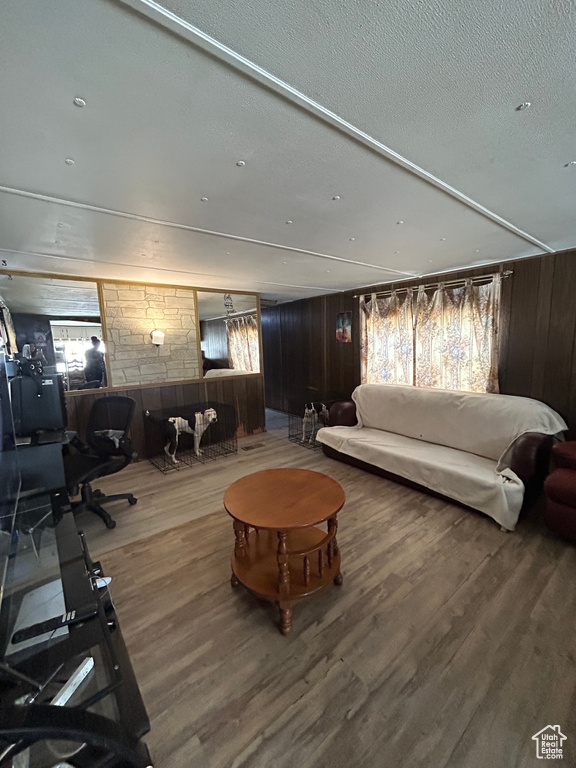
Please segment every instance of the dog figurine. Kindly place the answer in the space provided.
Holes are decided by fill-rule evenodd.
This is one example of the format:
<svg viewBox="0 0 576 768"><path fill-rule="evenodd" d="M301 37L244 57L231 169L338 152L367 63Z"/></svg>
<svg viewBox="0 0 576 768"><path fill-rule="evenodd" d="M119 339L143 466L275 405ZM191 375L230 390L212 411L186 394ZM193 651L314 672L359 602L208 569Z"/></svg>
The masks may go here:
<svg viewBox="0 0 576 768"><path fill-rule="evenodd" d="M214 408L209 408L204 411L195 412L193 419L188 419L181 417L169 417L163 420L166 442L164 449L165 453L173 464L178 464L179 462L176 458L176 452L178 447L179 435L182 433L192 434L194 437L194 451L197 457L201 456L200 444L203 434L210 425L218 420L217 413ZM145 415L150 416L148 410Z"/></svg>

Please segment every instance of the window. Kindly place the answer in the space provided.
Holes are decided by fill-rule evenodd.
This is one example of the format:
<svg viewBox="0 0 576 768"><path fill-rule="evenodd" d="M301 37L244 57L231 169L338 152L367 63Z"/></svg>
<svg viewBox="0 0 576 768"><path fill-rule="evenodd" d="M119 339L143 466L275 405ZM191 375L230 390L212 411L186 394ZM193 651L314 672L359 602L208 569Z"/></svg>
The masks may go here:
<svg viewBox="0 0 576 768"><path fill-rule="evenodd" d="M459 287L448 287L441 283L432 294L423 286L403 291L392 291L390 296L383 298L374 293L368 301L361 299L362 339L362 383L403 384L480 392L498 392L497 364L500 275L491 275L486 283L476 286L470 278Z"/></svg>

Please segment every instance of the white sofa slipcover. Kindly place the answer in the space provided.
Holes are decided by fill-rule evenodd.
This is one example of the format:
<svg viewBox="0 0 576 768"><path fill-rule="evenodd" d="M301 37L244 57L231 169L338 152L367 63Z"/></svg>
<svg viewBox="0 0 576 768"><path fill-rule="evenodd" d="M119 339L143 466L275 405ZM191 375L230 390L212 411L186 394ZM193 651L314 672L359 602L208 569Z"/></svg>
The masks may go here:
<svg viewBox="0 0 576 768"><path fill-rule="evenodd" d="M514 530L524 498L524 483L510 466L515 444L521 436L530 433L560 436L567 426L563 419L547 405L532 399L503 395L474 393L391 385L359 385L352 394L358 423L354 426L335 426L319 429L317 440L342 455L349 456L416 483L487 514L508 530Z"/></svg>

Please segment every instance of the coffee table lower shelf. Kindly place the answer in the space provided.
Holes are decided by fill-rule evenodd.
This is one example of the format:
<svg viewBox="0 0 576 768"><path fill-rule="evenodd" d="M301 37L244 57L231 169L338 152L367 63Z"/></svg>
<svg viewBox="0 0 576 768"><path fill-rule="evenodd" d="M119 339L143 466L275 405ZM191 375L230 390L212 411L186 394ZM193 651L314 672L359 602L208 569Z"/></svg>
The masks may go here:
<svg viewBox="0 0 576 768"><path fill-rule="evenodd" d="M243 525L242 545L236 548L231 561L232 573L231 582L233 586L241 584L257 596L278 604L280 611L280 627L282 634L287 635L291 630L291 619L293 605L322 591L332 584L341 585L340 556L335 537L318 528L312 527L282 531L255 529Z"/></svg>

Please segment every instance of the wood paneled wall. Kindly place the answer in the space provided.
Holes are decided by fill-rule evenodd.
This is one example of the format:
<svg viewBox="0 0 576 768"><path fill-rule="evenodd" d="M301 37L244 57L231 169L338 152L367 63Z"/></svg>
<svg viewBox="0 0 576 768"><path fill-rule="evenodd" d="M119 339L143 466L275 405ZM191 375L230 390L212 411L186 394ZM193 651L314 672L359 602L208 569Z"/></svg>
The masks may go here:
<svg viewBox="0 0 576 768"><path fill-rule="evenodd" d="M116 388L112 391L105 392L93 391L67 396L68 421L69 429L76 430L83 436L89 413L95 398L119 395L131 397L136 401L135 412L131 432L135 450L142 459L147 456L144 429L144 411L154 410L210 401L214 401L232 405L236 408L239 426L237 433L238 437L260 432L265 430L264 395L261 376L248 376L222 380L216 379L173 385L127 389Z"/></svg>
<svg viewBox="0 0 576 768"><path fill-rule="evenodd" d="M204 353L205 357L217 362L222 367L228 367L228 350L226 326L222 319L200 321L201 343L201 348Z"/></svg>
<svg viewBox="0 0 576 768"><path fill-rule="evenodd" d="M547 403L564 417L571 428L571 437L576 438L576 249L494 265L402 282L397 287L492 273L500 268L514 272L502 285L500 352L500 387L502 393L531 397ZM290 413L301 414L303 402L311 400L329 400L349 397L355 386L360 383L360 344L358 302L353 296L363 291L358 290L288 303L262 310L262 330L267 406ZM335 339L336 315L345 311L352 311L352 344L340 343ZM365 293L377 291L379 287L370 287ZM380 288L391 288L392 283Z"/></svg>

